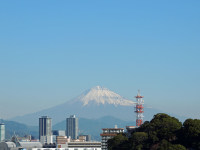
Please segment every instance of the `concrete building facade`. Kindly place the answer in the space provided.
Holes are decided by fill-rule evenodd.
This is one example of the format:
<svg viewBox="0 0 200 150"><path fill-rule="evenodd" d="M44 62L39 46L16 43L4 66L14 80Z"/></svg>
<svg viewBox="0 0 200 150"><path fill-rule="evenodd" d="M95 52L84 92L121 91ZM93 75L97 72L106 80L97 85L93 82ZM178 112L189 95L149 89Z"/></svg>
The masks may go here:
<svg viewBox="0 0 200 150"><path fill-rule="evenodd" d="M101 149L103 150L107 150L107 141L112 138L116 136L116 135L120 133L124 133L124 128L120 128L114 127L116 128L103 128L102 131L104 131L100 134L102 139L101 142Z"/></svg>
<svg viewBox="0 0 200 150"><path fill-rule="evenodd" d="M41 137L48 136L52 136L52 119L47 116L41 116L43 117L39 118L39 139L41 139Z"/></svg>
<svg viewBox="0 0 200 150"><path fill-rule="evenodd" d="M101 143L99 142L69 142L62 144L58 144L56 148L47 148L43 147L43 145L39 142L20 142L17 144L14 142L1 142L0 145L0 150L101 150ZM60 143L64 142L66 141L63 141Z"/></svg>
<svg viewBox="0 0 200 150"><path fill-rule="evenodd" d="M0 123L0 142L4 141L5 139L5 124L4 123Z"/></svg>
<svg viewBox="0 0 200 150"><path fill-rule="evenodd" d="M66 119L66 134L68 138L70 137L72 137L70 138L74 140L78 138L78 118L75 117L75 115L71 115L70 117Z"/></svg>

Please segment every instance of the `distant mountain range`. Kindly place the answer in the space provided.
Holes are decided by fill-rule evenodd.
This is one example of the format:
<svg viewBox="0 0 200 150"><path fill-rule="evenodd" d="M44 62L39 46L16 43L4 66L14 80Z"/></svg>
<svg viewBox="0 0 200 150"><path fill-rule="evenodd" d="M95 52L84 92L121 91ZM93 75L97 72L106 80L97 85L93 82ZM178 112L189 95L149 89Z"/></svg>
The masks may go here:
<svg viewBox="0 0 200 150"><path fill-rule="evenodd" d="M100 129L104 128L107 128L114 127L116 124L118 127L125 128L126 126L135 125L135 122L131 122L125 121L109 116L106 116L98 119L93 119L79 118L79 134L87 134L91 135L92 140L96 140L100 141L100 133L103 131ZM34 138L38 138L39 131L39 127L37 126L28 126L24 124L13 121L1 120L1 122L5 123L6 131L6 139L10 139L14 134L14 133L19 136L22 137L25 135L29 135L31 134ZM66 130L66 120L63 120L63 121L56 124L51 128L54 130Z"/></svg>
<svg viewBox="0 0 200 150"><path fill-rule="evenodd" d="M135 121L124 121L111 116L104 116L104 117L97 119L78 118L79 120L79 134L87 134L91 135L92 140L96 140L100 141L100 133L103 131L100 129L105 128L111 128L115 126L116 125L121 128L126 128L126 126L133 126L135 125ZM22 137L25 135L29 135L31 134L34 138L38 138L39 132L39 127L37 126L30 126L20 123L13 121L1 120L0 118L0 122L5 123L6 131L6 139L10 139L14 134L14 133L19 136ZM64 120L60 122L54 125L53 125L52 129L55 130L66 130L66 120Z"/></svg>
<svg viewBox="0 0 200 150"><path fill-rule="evenodd" d="M127 99L106 88L98 86L95 87L90 89L86 91L79 96L75 98L60 105L34 113L16 117L11 119L12 120L26 124L31 125L38 125L38 123L39 117L47 115L48 116L52 118L53 122L53 124L55 124L64 120L71 115L74 114L79 118L97 119L106 116L111 116L122 120L129 121L135 121L135 117L134 110L135 102ZM152 119L153 115L157 113L160 113L161 111L155 109L149 108L145 108L144 119L148 120Z"/></svg>
<svg viewBox="0 0 200 150"><path fill-rule="evenodd" d="M97 86L86 91L79 96L75 98L60 105L34 113L16 117L9 120L14 120L12 121L3 121L6 126L6 137L9 138L14 132L20 136L24 136L26 134L31 134L38 139L38 121L41 116L47 116L52 117L53 129L65 130L66 126L66 118L73 114L75 114L79 119L79 132L84 134L88 134L92 135L92 139L100 140L100 134L102 128L111 128L115 125L124 128L129 125L134 126L136 118L134 111L135 102L127 99L106 88L101 87ZM164 113L161 111L156 109L145 107L144 120L151 120L155 114L160 113ZM173 116L177 118L181 121L183 121L187 118L178 116L168 113L168 114Z"/></svg>
<svg viewBox="0 0 200 150"><path fill-rule="evenodd" d="M135 125L135 124L134 120L133 122L125 121L115 118L111 116L107 116L97 119L93 119L79 118L79 134L87 134L91 135L92 139L92 140L96 140L100 141L100 133L102 132L102 128L114 128L115 124L116 125L121 128L126 128L126 126L131 126ZM63 121L53 126L53 129L58 130L65 130L66 128L66 120Z"/></svg>
<svg viewBox="0 0 200 150"><path fill-rule="evenodd" d="M15 121L11 121L0 119L0 122L5 124L5 133L6 133L5 135L6 139L9 139L15 134L22 137L25 135L31 135L36 138L38 138L38 130L39 130L37 126L30 126L20 123L19 123Z"/></svg>

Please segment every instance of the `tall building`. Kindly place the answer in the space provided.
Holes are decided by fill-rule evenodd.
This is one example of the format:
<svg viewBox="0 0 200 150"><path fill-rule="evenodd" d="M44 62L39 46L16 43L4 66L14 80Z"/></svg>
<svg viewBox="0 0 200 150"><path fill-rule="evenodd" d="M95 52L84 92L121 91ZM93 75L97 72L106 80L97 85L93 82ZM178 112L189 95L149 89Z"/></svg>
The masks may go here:
<svg viewBox="0 0 200 150"><path fill-rule="evenodd" d="M108 149L107 146L107 141L112 138L116 136L117 136L117 134L125 132L124 131L124 129L122 128L117 128L117 126L114 127L116 128L105 128L101 129L104 131L100 134L102 138L101 143L101 149L103 150L107 150Z"/></svg>
<svg viewBox="0 0 200 150"><path fill-rule="evenodd" d="M0 142L4 141L5 139L5 124L4 123L0 123Z"/></svg>
<svg viewBox="0 0 200 150"><path fill-rule="evenodd" d="M71 115L69 119L68 117L66 120L66 134L69 139L69 135L71 138L72 139L77 139L78 137L78 118L75 117L75 115Z"/></svg>
<svg viewBox="0 0 200 150"><path fill-rule="evenodd" d="M41 137L48 136L52 136L52 122L51 118L50 118L47 116L41 116L43 117L39 118L39 139L41 139Z"/></svg>

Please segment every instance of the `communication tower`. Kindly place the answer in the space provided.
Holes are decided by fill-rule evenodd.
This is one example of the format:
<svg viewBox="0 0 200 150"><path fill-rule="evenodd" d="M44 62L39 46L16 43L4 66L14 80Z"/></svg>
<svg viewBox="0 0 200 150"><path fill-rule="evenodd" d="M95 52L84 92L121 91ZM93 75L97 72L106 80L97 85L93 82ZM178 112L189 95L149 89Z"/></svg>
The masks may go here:
<svg viewBox="0 0 200 150"><path fill-rule="evenodd" d="M143 121L143 117L144 117L143 115L144 111L143 110L144 106L143 108L144 100L141 98L145 97L140 95L140 91L138 89L138 93L136 97L135 95L136 100L136 104L135 109L136 107L135 113L136 111L136 125L138 128L141 124L142 126Z"/></svg>

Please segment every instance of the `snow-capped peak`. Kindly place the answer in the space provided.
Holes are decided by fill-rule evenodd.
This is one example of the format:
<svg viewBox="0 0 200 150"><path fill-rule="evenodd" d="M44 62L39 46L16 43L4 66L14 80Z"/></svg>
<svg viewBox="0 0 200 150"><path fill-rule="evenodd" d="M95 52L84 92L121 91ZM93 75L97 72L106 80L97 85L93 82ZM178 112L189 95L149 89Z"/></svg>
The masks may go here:
<svg viewBox="0 0 200 150"><path fill-rule="evenodd" d="M95 86L97 87L94 87L84 93L80 96L79 97L78 99L82 102L84 106L89 104L91 102L99 104L109 104L118 105L127 106L131 106L135 104L136 103L132 101L124 98L118 94L114 93L116 92L110 91L109 89L99 86Z"/></svg>

